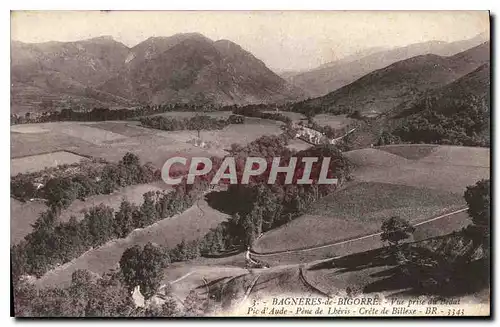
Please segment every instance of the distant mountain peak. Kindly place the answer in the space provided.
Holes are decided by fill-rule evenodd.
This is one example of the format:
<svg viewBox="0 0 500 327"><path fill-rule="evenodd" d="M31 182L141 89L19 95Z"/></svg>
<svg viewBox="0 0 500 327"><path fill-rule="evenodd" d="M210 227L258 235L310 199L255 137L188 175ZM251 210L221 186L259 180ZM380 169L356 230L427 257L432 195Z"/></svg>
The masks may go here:
<svg viewBox="0 0 500 327"><path fill-rule="evenodd" d="M464 51L479 45L488 40L487 33L482 33L472 38L453 42L447 42L436 40L412 44L405 46L392 48L380 51L376 49L369 54L353 61L343 59L329 63L315 69L305 72L282 74L288 81L309 93L313 97L325 95L353 82L365 75L376 70L386 67L396 62L420 55L431 54L442 56L450 56Z"/></svg>
<svg viewBox="0 0 500 327"><path fill-rule="evenodd" d="M234 42L227 40L214 41L199 33L180 33L170 36L152 36L130 48L116 41L110 36L101 36L73 42L59 42L24 45L12 42L12 72L11 76L14 86L12 95L14 106L23 107L36 107L39 101L34 99L53 99L58 108L63 107L65 102L69 98L79 102L95 105L125 106L131 103L186 103L239 104L292 101L302 97L303 93L300 89L292 86L273 72L260 60Z"/></svg>
<svg viewBox="0 0 500 327"><path fill-rule="evenodd" d="M87 39L81 41L111 41L118 42L112 37L114 36L108 35L102 35L104 36L100 36Z"/></svg>

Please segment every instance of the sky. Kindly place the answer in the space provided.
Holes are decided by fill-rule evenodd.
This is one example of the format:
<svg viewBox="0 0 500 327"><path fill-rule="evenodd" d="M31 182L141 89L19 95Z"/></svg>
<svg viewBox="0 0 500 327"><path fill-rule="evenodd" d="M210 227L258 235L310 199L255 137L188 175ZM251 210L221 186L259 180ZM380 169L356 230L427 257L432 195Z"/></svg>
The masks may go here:
<svg viewBox="0 0 500 327"><path fill-rule="evenodd" d="M395 47L432 40L451 42L471 38L481 33L489 33L489 17L487 11L403 11L379 12L356 11L209 11L30 11L17 11L11 13L11 39L32 43L51 41L73 41L107 35L131 47L152 36L169 36L177 33L198 32L213 40L228 39L238 44L264 62L268 67L277 72L307 70L372 47Z"/></svg>

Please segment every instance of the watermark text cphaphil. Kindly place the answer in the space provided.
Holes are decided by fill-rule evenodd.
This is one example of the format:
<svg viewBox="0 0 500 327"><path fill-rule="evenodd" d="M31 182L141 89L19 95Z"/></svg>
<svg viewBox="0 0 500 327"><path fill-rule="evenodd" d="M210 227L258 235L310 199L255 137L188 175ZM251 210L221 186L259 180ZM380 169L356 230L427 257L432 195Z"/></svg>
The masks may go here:
<svg viewBox="0 0 500 327"><path fill-rule="evenodd" d="M186 176L186 184L193 184L197 176L204 177L211 177L210 184L215 185L221 183L221 181L231 184L249 184L252 177L267 177L267 184L275 184L280 176L286 175L280 180L285 184L337 184L339 179L329 176L331 157L325 157L320 158L314 157L289 157L283 165L280 157L274 157L269 159L258 157L247 157L243 165L239 165L234 157L228 156L221 162L216 165L214 165L211 159L206 157L194 157L189 160L184 157L173 157L168 159L163 166L162 171L162 179L169 185L176 185L181 183ZM186 173L184 174L173 173L173 166L181 166Z"/></svg>

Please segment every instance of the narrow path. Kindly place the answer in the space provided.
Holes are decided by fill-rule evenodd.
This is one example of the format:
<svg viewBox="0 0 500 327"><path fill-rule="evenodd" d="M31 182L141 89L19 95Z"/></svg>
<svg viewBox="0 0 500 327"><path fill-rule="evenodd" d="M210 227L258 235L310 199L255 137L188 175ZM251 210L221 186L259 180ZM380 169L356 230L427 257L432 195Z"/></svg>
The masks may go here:
<svg viewBox="0 0 500 327"><path fill-rule="evenodd" d="M276 251L265 253L259 253L255 252L250 249L250 253L253 255L262 256L270 256L278 254L298 253L303 252L311 251L344 244L361 240L371 238L377 236L379 236L383 233L379 232L378 233L374 233L341 241L339 241L323 245L304 248L302 249ZM459 213L466 211L469 208L463 208L450 213L445 214L414 224L414 226L419 226L425 224Z"/></svg>
<svg viewBox="0 0 500 327"><path fill-rule="evenodd" d="M330 298L331 296L317 288L308 281L307 280L304 275L304 269L303 267L299 267L299 279L302 283L304 285L314 293L318 294L325 297Z"/></svg>
<svg viewBox="0 0 500 327"><path fill-rule="evenodd" d="M257 275L253 280L251 284L248 289L247 289L243 298L238 305L239 306L243 305L248 298L251 292L255 286L257 282L260 277L260 275Z"/></svg>
<svg viewBox="0 0 500 327"><path fill-rule="evenodd" d="M172 285L186 278L196 272L197 271L192 271L188 273L187 273L179 278L173 281L169 282Z"/></svg>

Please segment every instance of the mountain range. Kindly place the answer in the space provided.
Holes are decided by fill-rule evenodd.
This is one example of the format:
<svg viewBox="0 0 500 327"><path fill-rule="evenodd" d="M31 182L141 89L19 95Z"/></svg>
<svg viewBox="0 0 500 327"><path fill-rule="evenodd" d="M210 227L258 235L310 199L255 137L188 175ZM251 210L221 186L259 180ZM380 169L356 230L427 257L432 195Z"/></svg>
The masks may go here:
<svg viewBox="0 0 500 327"><path fill-rule="evenodd" d="M486 64L490 62L490 45L488 41L482 44L452 56L441 56L433 54L420 55L405 60L399 61L381 69L376 70L339 89L324 96L304 101L296 104L297 108L304 112L312 110L318 112L327 112L339 114L352 113L356 111L363 113L379 114L388 112L409 101L416 100L426 92L440 87L452 82Z"/></svg>
<svg viewBox="0 0 500 327"><path fill-rule="evenodd" d="M479 45L489 40L489 36L485 33L477 35L473 38L450 43L439 41L432 41L421 43L412 44L407 46L390 49L378 48L370 48L348 57L326 64L306 72L288 72L281 75L286 80L307 92L310 97L315 97L322 96L338 89L353 82L359 78L375 70L383 68L396 62L420 55L431 54L443 56L450 56Z"/></svg>
<svg viewBox="0 0 500 327"><path fill-rule="evenodd" d="M323 65L317 69L303 73L285 73L287 81L273 72L261 61L235 43L227 40L214 41L198 33L186 33L165 37L152 37L130 48L108 36L73 42L50 42L34 44L11 41L11 112L16 113L30 111L71 108L80 108L84 110L94 107L125 108L143 104L184 103L225 105L238 104L291 102L303 100L316 88L315 94L326 92L324 96L298 102L296 106L302 111L310 110L336 113L369 112L382 113L397 109L401 111L407 110L411 104L424 94L454 81L489 62L489 42L481 42L488 36L480 35L472 39L451 43L432 41L395 49L369 48L337 61Z"/></svg>
<svg viewBox="0 0 500 327"><path fill-rule="evenodd" d="M18 112L52 108L105 106L113 108L128 107L139 104L184 103L239 104L276 102L296 100L304 96L302 90L290 84L266 67L264 63L236 44L227 40L213 41L197 33L188 33L165 37L152 37L131 48L108 37L101 37L75 42L50 42L35 44L29 44L16 41L11 41L11 102L12 112Z"/></svg>

